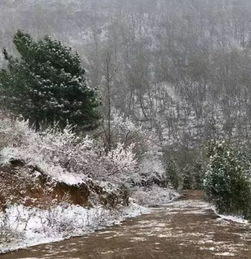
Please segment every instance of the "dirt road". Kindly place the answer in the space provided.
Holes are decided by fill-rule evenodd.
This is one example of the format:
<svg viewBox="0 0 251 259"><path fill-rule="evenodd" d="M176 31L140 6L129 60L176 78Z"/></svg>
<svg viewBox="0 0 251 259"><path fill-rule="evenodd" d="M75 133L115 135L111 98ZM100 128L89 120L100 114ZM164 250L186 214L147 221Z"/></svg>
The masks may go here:
<svg viewBox="0 0 251 259"><path fill-rule="evenodd" d="M228 258L245 259L251 259L251 228L250 224L242 224L224 220L216 216L210 208L210 205L203 201L197 199L196 195L188 195L187 199L180 200L172 203L167 206L159 208L154 208L150 214L127 220L127 221L120 225L108 228L105 230L94 233L84 237L75 238L61 242L33 247L25 250L21 250L7 255L0 256L0 258L6 259L25 258L52 258L56 259L63 258L95 258L110 259L117 258L148 259L148 258L161 259L171 258L178 259Z"/></svg>

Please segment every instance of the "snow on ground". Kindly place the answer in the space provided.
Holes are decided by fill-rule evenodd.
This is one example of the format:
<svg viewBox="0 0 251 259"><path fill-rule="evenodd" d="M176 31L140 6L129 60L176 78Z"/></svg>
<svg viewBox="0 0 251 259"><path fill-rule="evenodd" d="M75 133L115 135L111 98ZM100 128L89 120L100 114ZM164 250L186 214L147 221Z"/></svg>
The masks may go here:
<svg viewBox="0 0 251 259"><path fill-rule="evenodd" d="M193 209L197 208L199 211L203 211L209 209L213 209L213 205L205 201L199 200L178 200L174 202L166 205L168 205L168 210L177 209L183 210L181 209L187 209L192 208L193 211L196 211Z"/></svg>
<svg viewBox="0 0 251 259"><path fill-rule="evenodd" d="M13 206L7 209L5 215L0 214L0 239L1 237L1 226L10 232L14 233L14 239L10 242L0 243L0 253L2 253L20 248L58 241L75 236L81 236L114 224L118 224L127 218L134 217L151 212L156 215L153 219L140 220L137 225L149 228L142 238L147 238L155 235L159 238L175 238L194 241L194 237L199 237L202 239L197 242L201 250L212 250L219 256L231 256L236 254L237 248L230 244L213 240L214 232L201 233L196 229L192 232L185 232L181 229L174 230L170 220L177 214L185 216L185 214L197 214L199 213L207 215L209 210L214 210L213 206L206 202L198 200L177 200L165 205L161 208L145 208L140 206L135 203L131 202L129 206L114 210L104 209L103 207L89 208L64 204L60 205L48 210L44 210L20 206ZM223 220L234 220L240 223L245 223L238 218L224 215ZM212 218L206 220L203 224L209 224L210 220L222 227L222 223ZM137 237L133 237L134 241L142 240ZM163 222L162 217L167 217ZM180 222L173 221L176 225ZM117 235L113 233L113 237ZM226 251L230 252L227 255Z"/></svg>
<svg viewBox="0 0 251 259"><path fill-rule="evenodd" d="M224 252L220 253L215 253L216 256L229 256L227 257L231 256L235 256L235 254L233 253L227 252Z"/></svg>
<svg viewBox="0 0 251 259"><path fill-rule="evenodd" d="M166 213L172 215L180 212L185 213L206 213L209 209L214 211L222 220L232 221L240 223L249 223L241 218L232 216L225 216L217 214L215 208L210 204L206 202L197 200L179 200L171 202L169 201L179 196L172 191L155 186L150 189L142 188L136 191L128 207L122 207L118 209L106 209L102 207L86 208L80 206L65 204L58 205L46 210L35 208L28 208L21 205L14 205L6 209L5 213L0 212L0 254L10 251L18 249L45 243L49 243L66 239L76 236L81 236L106 227L111 225L118 224L127 218L134 217L151 212L155 210L143 207L133 202L133 199L146 205L165 205L165 209Z"/></svg>
<svg viewBox="0 0 251 259"><path fill-rule="evenodd" d="M219 218L218 220L223 220L230 221L241 224L249 224L248 220L246 220L242 217L241 216L227 215L218 214L215 207L211 204L205 201L193 200L179 200L169 204L172 206L170 207L175 207L175 210L180 209L194 208L193 209L193 213L195 214L199 214L203 213L208 209L213 211ZM195 207L196 209L197 207L198 211L194 210ZM186 215L186 212L182 212L185 213ZM169 210L171 209L169 208L168 208ZM188 213L190 213L189 210Z"/></svg>
<svg viewBox="0 0 251 259"><path fill-rule="evenodd" d="M125 219L131 217L135 217L145 213L148 213L150 210L133 203L129 206L116 210L105 209L101 207L91 208L85 208L78 206L65 204L46 210L34 208L28 208L21 205L12 206L6 210L5 215L4 213L0 213L0 254L10 251L40 244L58 241L75 236L80 236L111 225L119 223ZM5 232L9 234L10 240L1 240L4 236Z"/></svg>
<svg viewBox="0 0 251 259"><path fill-rule="evenodd" d="M215 209L214 207L213 209L216 215L220 217L219 219L221 220L225 220L234 222L242 224L247 224L249 223L248 220L246 220L242 217L241 216L227 215L218 214Z"/></svg>

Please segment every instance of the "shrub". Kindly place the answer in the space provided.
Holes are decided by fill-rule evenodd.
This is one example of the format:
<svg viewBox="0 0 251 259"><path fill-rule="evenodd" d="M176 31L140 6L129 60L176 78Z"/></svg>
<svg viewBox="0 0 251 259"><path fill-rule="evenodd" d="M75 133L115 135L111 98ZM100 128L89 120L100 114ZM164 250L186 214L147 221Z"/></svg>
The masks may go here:
<svg viewBox="0 0 251 259"><path fill-rule="evenodd" d="M46 173L60 181L65 181L70 184L87 180L89 178L93 178L94 180L107 181L118 184L124 184L131 181L131 179L135 177L137 161L133 152L133 144L126 147L119 143L107 154L100 143L88 137L82 138L75 134L69 126L62 130L55 128L48 129L44 131L37 132L31 129L27 121L19 120L13 120L6 119L1 121L0 130L1 142L0 163L7 163L11 159L19 159L25 161L25 163L37 166Z"/></svg>
<svg viewBox="0 0 251 259"><path fill-rule="evenodd" d="M125 148L129 147L133 147L133 152L138 162L138 173L132 180L132 185L150 185L154 184L163 185L167 185L167 180L166 171L163 162L163 155L160 143L155 133L149 131L145 129L141 126L137 124L129 117L127 117L117 111L114 111L111 122L112 147L120 146L121 142ZM103 141L105 144L105 139Z"/></svg>
<svg viewBox="0 0 251 259"><path fill-rule="evenodd" d="M220 213L228 213L242 215L247 218L251 216L251 196L250 169L250 164L245 157L245 156L228 145L223 141L218 141L214 142L210 142L208 146L208 152L209 162L206 170L204 184L206 192L210 200L213 201Z"/></svg>
<svg viewBox="0 0 251 259"><path fill-rule="evenodd" d="M201 151L197 148L193 148L189 149L183 146L177 147L172 148L166 148L164 155L165 157L165 161L166 167L171 184L178 190L187 189L194 189L198 190L203 188L203 157Z"/></svg>

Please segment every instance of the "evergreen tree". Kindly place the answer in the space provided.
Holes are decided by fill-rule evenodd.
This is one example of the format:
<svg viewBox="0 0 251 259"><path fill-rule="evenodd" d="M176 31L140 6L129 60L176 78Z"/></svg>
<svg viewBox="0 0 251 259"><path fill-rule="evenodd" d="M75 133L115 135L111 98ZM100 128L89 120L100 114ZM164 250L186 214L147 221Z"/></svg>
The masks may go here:
<svg viewBox="0 0 251 259"><path fill-rule="evenodd" d="M251 186L250 163L244 154L235 150L224 142L220 141L211 142L208 147L208 156L210 160L206 172L204 186L205 184L205 189L210 200L214 202L220 213L231 213L243 215L248 218L251 218Z"/></svg>
<svg viewBox="0 0 251 259"><path fill-rule="evenodd" d="M3 52L4 56L8 63L8 68L0 70L0 88L1 94L0 101L1 105L15 114L21 114L25 119L29 119L31 123L35 124L37 128L42 124L50 125L56 122L63 128L68 124L76 125L79 128L89 128L95 126L99 117L96 109L98 105L98 100L94 91L87 86L85 76L85 71L82 67L80 58L78 54L72 52L71 48L65 46L59 41L54 40L47 36L44 39L36 41L28 34L18 31L14 37L13 42L20 55L19 59L9 55L5 49Z"/></svg>

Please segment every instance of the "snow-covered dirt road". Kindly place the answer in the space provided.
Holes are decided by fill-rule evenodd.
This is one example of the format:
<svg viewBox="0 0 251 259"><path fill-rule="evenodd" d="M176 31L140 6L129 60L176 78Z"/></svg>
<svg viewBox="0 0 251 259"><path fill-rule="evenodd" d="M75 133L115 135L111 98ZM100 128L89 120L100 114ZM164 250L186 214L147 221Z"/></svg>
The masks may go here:
<svg viewBox="0 0 251 259"><path fill-rule="evenodd" d="M242 224L235 222L224 220L216 216L211 209L210 205L200 200L179 200L164 207L152 209L150 214L127 220L123 224L79 238L75 238L61 242L38 246L0 256L0 258L12 259L19 258L97 258L107 259L120 258L146 259L150 258L159 259L174 258L185 259L222 258L251 259L251 228L250 224Z"/></svg>

